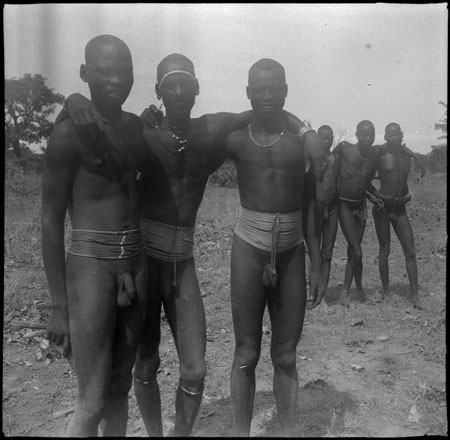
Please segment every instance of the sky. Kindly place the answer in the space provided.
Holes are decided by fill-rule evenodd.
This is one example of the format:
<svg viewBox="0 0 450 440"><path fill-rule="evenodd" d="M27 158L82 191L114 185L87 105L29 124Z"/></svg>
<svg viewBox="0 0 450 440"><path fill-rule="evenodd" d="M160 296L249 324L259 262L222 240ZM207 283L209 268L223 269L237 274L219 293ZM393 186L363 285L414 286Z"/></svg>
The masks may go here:
<svg viewBox="0 0 450 440"><path fill-rule="evenodd" d="M154 91L157 64L170 53L183 53L194 62L196 75L200 84L200 92L192 112L192 117L223 111L239 112L251 109L245 92L250 66L261 58L272 58L284 65L288 87L285 109L303 120L309 120L314 129L325 123L333 128L336 136L354 142L357 122L367 119L374 123L376 131L375 143L383 143L384 127L391 122L399 123L404 133L404 141L414 151L424 154L429 152L441 133L434 129L434 124L445 117L445 109L438 101L447 101L448 35L448 12L446 3L414 4L373 3L369 4L227 3L83 4L50 4L4 5L4 78L18 78L27 73L38 73L47 78L47 85L55 91L67 96L76 91L89 97L89 90L79 77L79 67L84 61L84 48L89 39L102 34L112 34L122 39L129 47L133 58L135 82L123 109L139 114L150 104L159 104Z"/></svg>

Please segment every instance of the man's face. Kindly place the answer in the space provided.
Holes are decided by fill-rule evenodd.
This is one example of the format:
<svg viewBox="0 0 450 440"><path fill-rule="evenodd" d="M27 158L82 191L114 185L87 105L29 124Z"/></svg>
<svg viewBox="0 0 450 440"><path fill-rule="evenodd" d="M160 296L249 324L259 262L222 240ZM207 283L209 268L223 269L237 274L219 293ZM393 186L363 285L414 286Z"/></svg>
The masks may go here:
<svg viewBox="0 0 450 440"><path fill-rule="evenodd" d="M356 133L356 136L360 145L364 147L369 147L373 144L375 137L375 131L373 126L369 124L366 124L361 127L360 127Z"/></svg>
<svg viewBox="0 0 450 440"><path fill-rule="evenodd" d="M105 45L100 47L97 56L92 58L85 66L85 76L84 80L88 82L93 101L99 101L106 105L117 106L121 106L127 98L130 92L134 81L132 60L129 52L120 47L112 45Z"/></svg>
<svg viewBox="0 0 450 440"><path fill-rule="evenodd" d="M402 142L403 138L403 134L401 130L398 126L389 126L387 129L384 137L387 143L390 144L400 145Z"/></svg>
<svg viewBox="0 0 450 440"><path fill-rule="evenodd" d="M319 137L322 148L325 150L329 151L332 145L333 141L333 132L327 129L323 129L325 130L319 130L318 133L318 137Z"/></svg>
<svg viewBox="0 0 450 440"><path fill-rule="evenodd" d="M262 116L269 116L274 115L283 109L287 92L287 87L282 73L279 69L265 70L255 69L249 79L249 84L247 88L247 95L251 102L253 110Z"/></svg>
<svg viewBox="0 0 450 440"><path fill-rule="evenodd" d="M190 112L195 102L195 96L198 89L198 84L196 80L187 74L181 73L174 73L167 76L157 88L158 93L161 95L166 111L175 114L184 114ZM171 68L167 71L178 70L184 70L182 66L170 66Z"/></svg>

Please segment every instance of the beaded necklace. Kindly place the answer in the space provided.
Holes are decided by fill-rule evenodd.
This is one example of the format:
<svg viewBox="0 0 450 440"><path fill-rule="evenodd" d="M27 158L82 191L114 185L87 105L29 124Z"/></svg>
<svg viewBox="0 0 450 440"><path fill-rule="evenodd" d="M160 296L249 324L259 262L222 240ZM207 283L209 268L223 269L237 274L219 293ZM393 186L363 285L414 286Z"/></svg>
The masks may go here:
<svg viewBox="0 0 450 440"><path fill-rule="evenodd" d="M182 153L188 149L188 144L187 133L181 130L178 130L174 127L169 126L165 120L163 120L162 127L167 134L178 146L177 148L171 148L162 140L164 147L170 152L176 154Z"/></svg>
<svg viewBox="0 0 450 440"><path fill-rule="evenodd" d="M256 141L253 136L251 129L251 122L248 126L248 130L250 138L254 144L262 148L269 148L276 144L282 137L284 135L285 129L286 128L284 125L283 129L280 134L272 143L268 144L261 144Z"/></svg>
<svg viewBox="0 0 450 440"><path fill-rule="evenodd" d="M358 150L356 146L356 144L354 144L354 147L355 151L358 155L360 159L364 161L368 160L369 157L365 157L361 156L361 155Z"/></svg>

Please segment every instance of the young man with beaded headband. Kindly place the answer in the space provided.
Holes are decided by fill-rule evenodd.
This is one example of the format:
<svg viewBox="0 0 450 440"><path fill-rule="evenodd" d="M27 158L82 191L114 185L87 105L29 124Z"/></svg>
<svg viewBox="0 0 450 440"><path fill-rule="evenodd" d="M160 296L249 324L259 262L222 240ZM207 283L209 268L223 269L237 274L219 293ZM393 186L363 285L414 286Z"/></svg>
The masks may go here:
<svg viewBox="0 0 450 440"><path fill-rule="evenodd" d="M226 137L233 131L247 126L251 119L251 111L239 114L225 113L210 114L197 118L191 118L190 113L199 90L193 64L186 56L172 53L161 61L157 69L156 95L163 101L166 111L165 117L159 126L153 126L153 117L147 118L151 122L145 128L144 133L152 158L150 166L143 175L143 198L141 212L141 224L148 258L149 278L149 302L145 329L138 353L135 370L135 392L148 435L162 436L161 408L159 389L156 376L159 366L160 320L161 306L164 308L176 345L180 361L180 380L176 398L176 416L174 434L188 436L191 432L201 401L206 371L205 359L206 331L204 309L195 270L193 255L193 242L195 221L209 175L221 165L226 157ZM73 118L79 121L80 131L87 133L94 131L85 121L101 126L92 105L78 96L70 96L67 101L67 107ZM295 134L299 131L312 146L318 143L317 135L294 117L284 112L285 123Z"/></svg>
<svg viewBox="0 0 450 440"><path fill-rule="evenodd" d="M92 99L104 120L105 134L86 150L82 145L71 120L66 120L55 126L48 143L42 193L42 247L44 264L53 305L47 329L49 341L63 347L65 356L70 357L78 380L78 393L75 412L68 429L69 437L97 436L99 423L104 418L104 436L126 436L128 393L132 384L132 369L145 318L147 277L143 242L139 226L139 169L136 164L145 166L145 144L142 136L143 124L136 115L122 111L122 105L128 96L133 83L133 65L128 47L122 40L110 35L102 35L90 40L85 49L85 63L80 66L80 76L89 86ZM72 228L71 244L65 260L64 237L65 216L68 210Z"/></svg>
<svg viewBox="0 0 450 440"><path fill-rule="evenodd" d="M274 379L273 388L282 436L292 436L296 414L298 375L296 367L296 348L301 335L306 302L305 261L305 248L303 235L304 177L307 159L304 142L287 130L282 111L287 93L284 67L272 59L261 59L252 66L249 71L247 94L252 106L252 121L244 129L231 133L227 140L227 153L236 163L241 209L234 232L231 259L231 301L234 331L236 343L231 376L231 393L236 435L249 436L255 390L255 370L260 356L263 315L267 304L272 327L271 356L274 367ZM319 180L323 169L317 157L313 157L314 171ZM320 147L316 146L316 152L320 152Z"/></svg>

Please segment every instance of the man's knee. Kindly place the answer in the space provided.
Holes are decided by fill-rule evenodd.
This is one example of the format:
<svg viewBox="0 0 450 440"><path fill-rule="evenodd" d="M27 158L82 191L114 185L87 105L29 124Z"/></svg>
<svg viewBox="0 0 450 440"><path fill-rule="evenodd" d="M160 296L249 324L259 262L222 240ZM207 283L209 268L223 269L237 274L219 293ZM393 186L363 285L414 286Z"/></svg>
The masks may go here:
<svg viewBox="0 0 450 440"><path fill-rule="evenodd" d="M80 398L80 396L77 401L77 410L83 418L93 420L101 417L104 408L106 404L106 392L91 392L86 393L84 397Z"/></svg>
<svg viewBox="0 0 450 440"><path fill-rule="evenodd" d="M202 362L194 367L188 368L182 368L180 378L180 385L183 390L189 394L199 394L203 392L205 378L207 370L205 362Z"/></svg>
<svg viewBox="0 0 450 440"><path fill-rule="evenodd" d="M276 369L285 370L289 370L296 366L296 350L284 350L279 348L271 350L271 354L272 362L275 368Z"/></svg>
<svg viewBox="0 0 450 440"><path fill-rule="evenodd" d="M182 381L196 383L200 383L204 381L207 371L206 364L203 359L201 362L197 362L189 366L183 365L181 367L181 371L180 376Z"/></svg>
<svg viewBox="0 0 450 440"><path fill-rule="evenodd" d="M236 350L235 355L234 364L238 366L241 370L254 371L259 361L260 353L256 350L250 350Z"/></svg>
<svg viewBox="0 0 450 440"><path fill-rule="evenodd" d="M154 355L156 356L146 357L138 356L135 365L134 377L137 382L144 383L150 383L156 380L157 372L159 368L160 364L160 359L159 355Z"/></svg>
<svg viewBox="0 0 450 440"><path fill-rule="evenodd" d="M404 249L404 253L406 261L408 262L413 261L415 261L416 257L415 249L412 247L408 247Z"/></svg>

